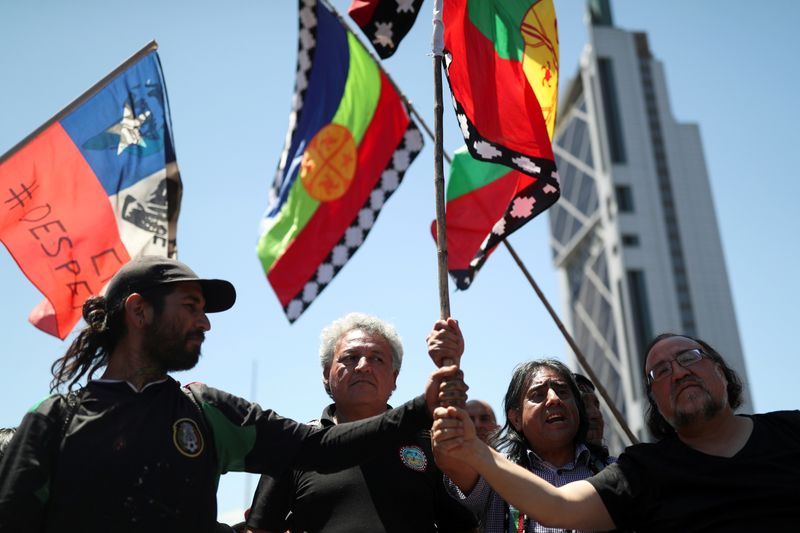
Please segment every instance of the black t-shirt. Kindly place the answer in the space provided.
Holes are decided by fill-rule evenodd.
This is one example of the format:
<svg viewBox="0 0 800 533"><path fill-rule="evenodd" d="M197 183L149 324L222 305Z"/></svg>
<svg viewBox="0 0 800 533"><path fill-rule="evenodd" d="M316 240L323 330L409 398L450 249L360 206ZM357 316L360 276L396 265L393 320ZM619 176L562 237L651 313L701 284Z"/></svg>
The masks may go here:
<svg viewBox="0 0 800 533"><path fill-rule="evenodd" d="M366 533L399 532L408 533L461 532L474 529L478 524L471 512L447 494L442 474L433 461L429 432L414 432L397 438L395 442L380 449L374 457L365 461L359 466L327 474L311 470L294 469L277 480L263 475L256 492L248 521L248 527L277 532L285 531L319 533ZM332 426L335 406L331 405L323 411L320 423L325 426Z"/></svg>
<svg viewBox="0 0 800 533"><path fill-rule="evenodd" d="M788 531L800 528L800 411L783 411L751 416L754 430L745 446L731 458L708 455L686 446L674 435L657 443L632 445L619 458L618 462L588 480L596 489L617 526L643 532L725 532Z"/></svg>
<svg viewBox="0 0 800 533"><path fill-rule="evenodd" d="M296 464L331 470L356 464L378 444L392 442L394 433L431 425L422 396L386 414L357 424L344 424L330 428L317 428L297 423L235 396L200 384L189 384L190 398L171 377L136 391L126 382L91 381L79 394L79 403L67 428L64 423L70 410L60 396L52 396L33 408L23 419L0 464L0 531L150 532L190 531L196 533L212 532L216 525L216 492L219 476L228 471L247 471L278 476Z"/></svg>

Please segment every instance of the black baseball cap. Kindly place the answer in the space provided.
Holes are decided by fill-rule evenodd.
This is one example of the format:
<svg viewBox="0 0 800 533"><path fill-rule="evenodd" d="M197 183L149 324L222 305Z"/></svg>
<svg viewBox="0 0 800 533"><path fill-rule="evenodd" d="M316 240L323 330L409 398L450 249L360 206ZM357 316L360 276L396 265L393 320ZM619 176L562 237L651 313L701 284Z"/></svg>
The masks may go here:
<svg viewBox="0 0 800 533"><path fill-rule="evenodd" d="M210 313L225 311L234 305L236 298L236 292L234 286L228 281L217 279L202 279L186 265L176 260L161 256L144 256L133 259L124 265L120 269L112 278L108 285L105 296L108 308L112 309L132 293L140 293L156 287L179 282L198 282L201 286L205 301L205 312Z"/></svg>

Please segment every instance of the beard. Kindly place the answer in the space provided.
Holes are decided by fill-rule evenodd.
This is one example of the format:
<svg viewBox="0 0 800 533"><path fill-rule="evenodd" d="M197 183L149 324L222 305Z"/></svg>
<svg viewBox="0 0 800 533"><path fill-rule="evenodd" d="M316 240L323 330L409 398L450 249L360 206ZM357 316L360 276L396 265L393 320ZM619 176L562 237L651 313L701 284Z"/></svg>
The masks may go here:
<svg viewBox="0 0 800 533"><path fill-rule="evenodd" d="M702 404L700 409L686 410L682 410L676 406L674 413L674 419L671 424L676 429L689 426L695 423L709 421L720 412L724 409L727 399L723 398L715 400L703 384L698 384L703 396Z"/></svg>
<svg viewBox="0 0 800 533"><path fill-rule="evenodd" d="M156 317L155 321L148 328L144 343L144 348L154 365L164 372L187 370L193 368L198 362L201 350L200 346L204 337L203 331L194 331L181 335L174 323L160 321L161 317ZM194 347L189 347L188 342L195 339L202 340Z"/></svg>

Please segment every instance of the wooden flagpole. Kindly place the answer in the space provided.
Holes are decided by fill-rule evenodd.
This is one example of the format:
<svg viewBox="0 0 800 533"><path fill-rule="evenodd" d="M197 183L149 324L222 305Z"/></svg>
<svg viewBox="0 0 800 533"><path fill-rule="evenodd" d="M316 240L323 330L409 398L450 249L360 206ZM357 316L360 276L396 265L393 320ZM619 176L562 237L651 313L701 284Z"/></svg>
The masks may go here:
<svg viewBox="0 0 800 533"><path fill-rule="evenodd" d="M581 367L588 376L614 417L617 424L627 436L632 444L638 443L639 441L628 426L623 416L611 399L609 394L576 343L539 287L525 265L512 246L508 239L503 239L503 243L529 283L545 307L572 350ZM429 137L433 139L434 135L425 121L412 107L411 110ZM442 151L443 158L450 164L453 160L446 152Z"/></svg>
<svg viewBox="0 0 800 533"><path fill-rule="evenodd" d="M434 0L433 24L434 28L433 40L435 101L434 108L434 141L435 147L434 176L436 192L436 216L440 306L441 318L445 319L450 316L448 285L447 254L445 215L445 200L443 162L444 158L442 116L443 116L442 63L444 45L443 36L442 0ZM504 243L514 259L548 311L575 354L579 363L592 381L618 423L633 444L639 442L630 429L574 340L570 335L527 269L508 241L504 239ZM426 132L430 135L430 131L422 118L415 114L425 128Z"/></svg>
<svg viewBox="0 0 800 533"><path fill-rule="evenodd" d="M445 220L445 195L443 159L446 158L450 162L443 149L443 101L442 62L444 46L442 14L442 0L434 0L433 35L434 94L435 135L388 73L382 69L387 78L407 107L409 114L414 116L422 126L425 131L434 141L434 174L437 234L438 284L440 307L440 319L450 318L450 309L447 266L448 260ZM382 64L372 52L369 47L364 45L357 33L353 32L335 7L327 0L320 1L334 14L342 26L355 37L378 65ZM448 404L463 407L465 402L449 400ZM453 360L446 359L442 362L446 366L453 365Z"/></svg>
<svg viewBox="0 0 800 533"><path fill-rule="evenodd" d="M437 244L438 283L440 307L440 318L445 320L451 316L449 299L448 256L445 217L445 202L443 132L443 92L442 69L444 50L444 31L442 15L443 0L434 0L433 7L433 29L432 46L434 73L434 173ZM465 407L465 400L452 400L443 401L443 405L454 405L460 407ZM449 380L444 382L444 394L447 395L447 389L452 387ZM452 359L443 359L443 365L448 366L455 363Z"/></svg>
<svg viewBox="0 0 800 533"><path fill-rule="evenodd" d="M450 312L448 282L448 258L445 217L445 196L443 158L443 98L442 65L444 43L443 39L442 0L434 0L433 23L434 28L433 37L434 93L434 174L436 213L438 273L438 280L440 304L440 318L445 319L451 316Z"/></svg>
<svg viewBox="0 0 800 533"><path fill-rule="evenodd" d="M542 302L576 356L580 365L594 385L597 391L602 397L615 419L618 425L626 434L632 444L637 444L639 441L628 426L624 418L610 397L607 391L590 365L580 349L561 321L553 308L514 249L508 241L508 239L504 239L503 242L507 249Z"/></svg>
<svg viewBox="0 0 800 533"><path fill-rule="evenodd" d="M443 96L442 63L444 51L442 9L442 0L434 0L433 17L434 30L432 42L434 70L434 132L387 73L387 77L408 108L410 114L414 116L426 133L434 142L434 175L436 211L438 282L440 305L440 318L445 319L450 317L447 241L446 237L445 194L443 161L452 162L451 157L443 150ZM590 379L612 413L617 423L633 444L638 442L602 384L575 342L511 245L506 238L503 242L528 281L544 305L575 354L579 363ZM322 0L344 27L359 39L358 35L352 32L347 24L335 8L326 0ZM368 47L364 46L375 62L381 64ZM451 364L451 360L444 363Z"/></svg>

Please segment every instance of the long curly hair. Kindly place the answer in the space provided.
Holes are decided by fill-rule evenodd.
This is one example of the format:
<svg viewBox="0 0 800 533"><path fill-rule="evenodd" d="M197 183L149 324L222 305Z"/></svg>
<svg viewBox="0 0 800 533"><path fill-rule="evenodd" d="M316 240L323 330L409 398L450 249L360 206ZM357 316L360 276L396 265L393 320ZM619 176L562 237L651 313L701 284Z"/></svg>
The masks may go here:
<svg viewBox="0 0 800 533"><path fill-rule="evenodd" d="M648 345L645 350L645 359L655 345L662 340L673 337L682 337L693 341L700 345L708 357L720 366L727 382L728 405L734 410L741 406L742 402L743 385L739 376L724 360L717 350L701 339L687 335L672 333L662 333L655 337ZM660 413L653 397L647 374L643 375L648 401L648 405L645 416L646 425L655 439L659 440L676 433L674 429Z"/></svg>
<svg viewBox="0 0 800 533"><path fill-rule="evenodd" d="M85 376L90 379L97 370L107 365L110 357L119 341L127 332L125 320L125 304L126 298L122 298L113 308L107 309L107 301L104 296L94 296L87 299L82 308L82 315L86 325L71 344L64 355L52 364L51 369L53 376L50 386L54 393L66 383L69 391ZM165 298L174 288L168 285L141 292L142 298L153 307L157 319L163 310Z"/></svg>

